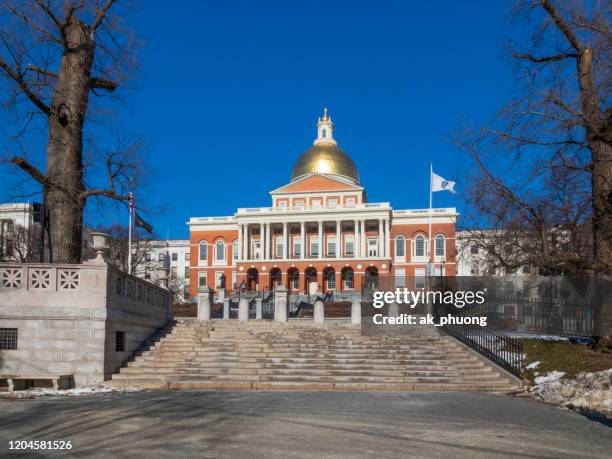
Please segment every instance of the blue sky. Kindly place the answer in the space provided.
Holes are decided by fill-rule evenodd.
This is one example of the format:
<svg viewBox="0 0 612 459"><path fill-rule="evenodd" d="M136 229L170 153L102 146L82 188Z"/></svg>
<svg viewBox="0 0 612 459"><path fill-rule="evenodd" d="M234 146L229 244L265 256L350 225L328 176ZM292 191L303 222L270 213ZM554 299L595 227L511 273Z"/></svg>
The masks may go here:
<svg viewBox="0 0 612 459"><path fill-rule="evenodd" d="M436 172L448 179L456 179L461 190L461 177L470 170L468 159L445 139L447 135L461 128L463 122L486 123L511 91L512 70L503 53L503 45L512 33L508 15L512 2L490 1L326 1L176 2L173 7L162 1L143 1L131 14L133 28L145 41L137 89L128 93L122 109L125 128L148 141L147 160L157 172L151 183L154 194L149 201L164 205L166 212L148 217L160 237L180 238L189 235L185 221L191 216L230 215L239 207L265 206L271 201L267 192L288 182L296 158L313 143L316 119L327 105L336 127L335 135L341 148L349 153L357 165L371 201L390 201L395 208L419 208L428 206L428 167L432 161ZM463 207L462 194L436 193L433 205ZM91 211L87 217L91 225L101 218ZM0 201L9 193L0 186ZM126 220L115 213L110 218Z"/></svg>

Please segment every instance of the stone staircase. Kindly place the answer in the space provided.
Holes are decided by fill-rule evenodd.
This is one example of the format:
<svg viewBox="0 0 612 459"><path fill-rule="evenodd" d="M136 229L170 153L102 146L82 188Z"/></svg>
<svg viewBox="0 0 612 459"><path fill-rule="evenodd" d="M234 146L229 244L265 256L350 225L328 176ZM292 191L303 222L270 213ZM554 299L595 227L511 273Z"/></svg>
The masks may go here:
<svg viewBox="0 0 612 459"><path fill-rule="evenodd" d="M422 330L407 336L362 336L358 327L347 324L318 325L305 321L292 321L286 324L264 321L239 322L234 320L203 323L192 320L183 320L163 329L135 354L132 360L109 381L113 386L179 389L288 390L356 390L415 391L509 391L519 387L515 380L466 349L452 338L439 335L437 329Z"/></svg>

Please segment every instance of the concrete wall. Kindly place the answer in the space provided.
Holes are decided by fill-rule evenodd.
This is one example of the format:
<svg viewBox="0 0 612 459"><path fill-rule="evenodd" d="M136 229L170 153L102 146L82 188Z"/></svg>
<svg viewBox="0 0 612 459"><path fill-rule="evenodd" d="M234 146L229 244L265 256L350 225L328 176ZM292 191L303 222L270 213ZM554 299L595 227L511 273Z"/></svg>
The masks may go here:
<svg viewBox="0 0 612 459"><path fill-rule="evenodd" d="M0 263L0 328L18 328L18 350L0 350L0 375L51 374L73 374L77 386L96 383L108 378L140 343L166 323L168 316L168 292L140 279L122 273L103 264L88 263L75 265ZM126 352L115 352L115 330L126 331Z"/></svg>

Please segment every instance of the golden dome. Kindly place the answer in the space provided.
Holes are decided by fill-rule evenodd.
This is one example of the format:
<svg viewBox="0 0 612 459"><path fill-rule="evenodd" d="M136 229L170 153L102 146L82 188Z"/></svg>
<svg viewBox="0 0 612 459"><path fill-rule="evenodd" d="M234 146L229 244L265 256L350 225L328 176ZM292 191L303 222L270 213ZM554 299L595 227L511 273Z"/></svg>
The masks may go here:
<svg viewBox="0 0 612 459"><path fill-rule="evenodd" d="M359 183L359 175L356 166L350 157L333 143L318 143L303 153L296 163L292 171L292 181L302 176L312 173L318 173L336 175L351 179L357 184Z"/></svg>

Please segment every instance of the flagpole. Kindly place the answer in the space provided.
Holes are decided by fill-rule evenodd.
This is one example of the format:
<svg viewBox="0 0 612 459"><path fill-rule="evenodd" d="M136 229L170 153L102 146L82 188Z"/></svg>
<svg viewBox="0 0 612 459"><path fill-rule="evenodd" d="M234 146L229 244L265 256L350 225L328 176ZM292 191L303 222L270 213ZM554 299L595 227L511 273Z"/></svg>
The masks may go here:
<svg viewBox="0 0 612 459"><path fill-rule="evenodd" d="M129 194L130 198L129 207L129 213L128 236L128 274L131 274L132 270L132 224L133 202L133 196L131 192Z"/></svg>
<svg viewBox="0 0 612 459"><path fill-rule="evenodd" d="M433 163L430 163L430 184L429 217L429 232L428 236L429 252L429 262L433 264L433 259L432 234L432 198L433 194L432 189L433 167Z"/></svg>

